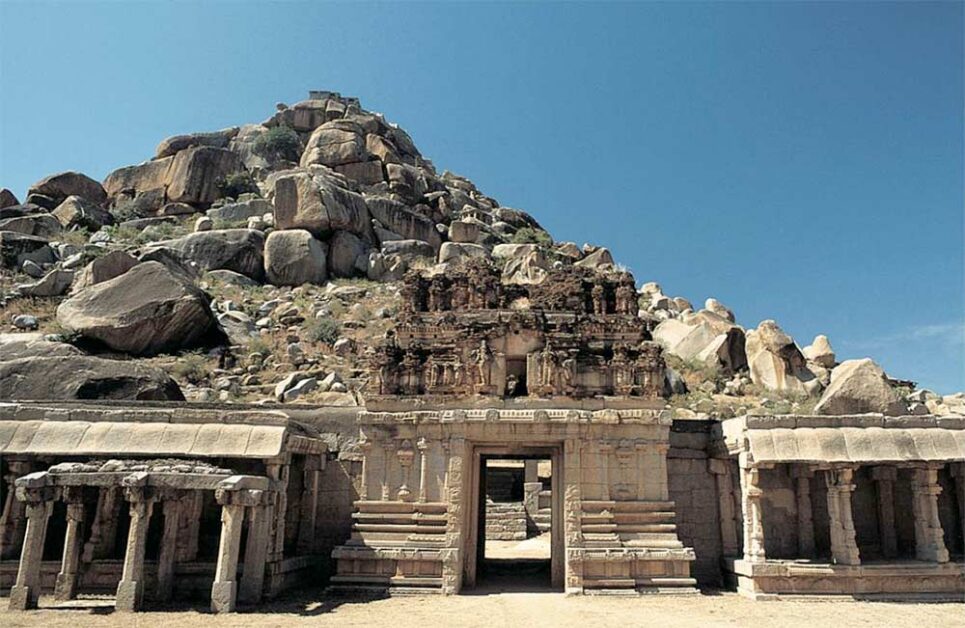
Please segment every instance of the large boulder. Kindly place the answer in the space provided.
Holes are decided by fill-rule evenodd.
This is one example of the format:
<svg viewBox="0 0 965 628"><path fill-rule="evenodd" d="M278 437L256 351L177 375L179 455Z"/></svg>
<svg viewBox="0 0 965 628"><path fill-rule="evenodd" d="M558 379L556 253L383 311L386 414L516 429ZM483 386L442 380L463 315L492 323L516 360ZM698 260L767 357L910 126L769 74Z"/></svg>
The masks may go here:
<svg viewBox="0 0 965 628"><path fill-rule="evenodd" d="M754 383L767 389L800 394L810 394L820 388L820 383L807 367L805 358L792 338L785 333L773 320L765 320L755 329L746 332L746 353L751 378Z"/></svg>
<svg viewBox="0 0 965 628"><path fill-rule="evenodd" d="M437 252L442 243L442 238L432 220L408 208L403 204L390 198L380 197L366 197L365 202L372 217L377 220L387 229L402 236L403 239L421 240L430 244Z"/></svg>
<svg viewBox="0 0 965 628"><path fill-rule="evenodd" d="M55 255L47 240L41 238L12 231L0 231L0 267L19 270L25 261L30 261L39 264L51 263L55 261Z"/></svg>
<svg viewBox="0 0 965 628"><path fill-rule="evenodd" d="M100 206L77 195L73 195L68 197L51 213L64 228L84 228L94 233L104 226L113 224L114 220L112 215Z"/></svg>
<svg viewBox="0 0 965 628"><path fill-rule="evenodd" d="M718 368L725 374L733 373L746 367L745 342L744 330L719 314L706 310L677 319L672 318L663 321L654 329L653 337L668 353L687 361L695 361ZM647 292L652 295L659 292Z"/></svg>
<svg viewBox="0 0 965 628"><path fill-rule="evenodd" d="M268 213L273 213L273 206L267 200L259 198L255 198L249 200L226 204L218 207L207 210L206 216L214 221L231 222L243 222L252 217L261 217Z"/></svg>
<svg viewBox="0 0 965 628"><path fill-rule="evenodd" d="M16 292L23 296L42 297L47 297L60 296L66 293L71 286L75 275L74 271L66 270L55 268L36 281L15 286Z"/></svg>
<svg viewBox="0 0 965 628"><path fill-rule="evenodd" d="M121 276L86 288L62 303L57 310L57 320L62 326L87 338L101 342L112 349L138 355L147 355L196 346L206 336L214 323L207 295L193 285L187 277L157 262L142 262Z"/></svg>
<svg viewBox="0 0 965 628"><path fill-rule="evenodd" d="M209 204L222 196L219 187L229 175L247 172L244 164L239 156L230 150L208 146L196 146L179 151L175 156L167 174L169 182L166 191L167 201L194 204Z"/></svg>
<svg viewBox="0 0 965 628"><path fill-rule="evenodd" d="M317 237L326 237L336 230L349 231L369 241L374 241L368 208L362 195L348 188L344 179L322 168L285 171L269 177L268 184L274 207L274 224L277 229L305 229Z"/></svg>
<svg viewBox="0 0 965 628"><path fill-rule="evenodd" d="M114 250L105 253L94 259L83 268L76 276L71 290L76 293L85 288L117 277L125 273L137 264L138 260L128 253L120 250Z"/></svg>
<svg viewBox="0 0 965 628"><path fill-rule="evenodd" d="M6 188L0 188L0 209L2 209L13 206L18 205L19 202L15 194L10 190Z"/></svg>
<svg viewBox="0 0 965 628"><path fill-rule="evenodd" d="M814 409L817 414L830 415L839 415L869 413L879 413L895 416L907 413L907 407L897 390L893 388L881 367L869 358L844 361L832 370L830 383Z"/></svg>
<svg viewBox="0 0 965 628"><path fill-rule="evenodd" d="M174 160L174 156L162 158L118 169L109 174L104 182L104 188L110 198L117 204L119 197L135 198L139 195L156 196L157 208L164 203L167 186L169 182L169 171Z"/></svg>
<svg viewBox="0 0 965 628"><path fill-rule="evenodd" d="M27 333L0 333L0 360L5 361L27 358L40 357L57 357L83 355L81 351L68 343L48 341L41 332L31 332Z"/></svg>
<svg viewBox="0 0 965 628"><path fill-rule="evenodd" d="M277 286L295 286L307 283L320 284L325 282L328 276L327 269L327 245L317 240L306 230L273 231L266 239L264 260L267 282Z"/></svg>
<svg viewBox="0 0 965 628"><path fill-rule="evenodd" d="M825 368L833 368L836 362L836 358L835 353L826 335L820 334L814 338L812 343L803 349L803 354L807 360Z"/></svg>
<svg viewBox="0 0 965 628"><path fill-rule="evenodd" d="M205 271L223 269L237 272L259 281L264 278L263 257L265 238L263 232L247 229L226 229L192 233L181 238L154 243L153 247L164 247L176 252L181 262L192 267L201 272Z"/></svg>
<svg viewBox="0 0 965 628"><path fill-rule="evenodd" d="M315 164L324 165L330 167L345 164L368 161L369 157L366 147L366 140L362 128L355 122L348 120L334 120L323 124L313 131L306 145L300 165L304 167Z"/></svg>
<svg viewBox="0 0 965 628"><path fill-rule="evenodd" d="M58 219L49 213L41 213L9 218L0 220L0 231L11 231L31 236L48 239L56 238L62 231L62 226Z"/></svg>
<svg viewBox="0 0 965 628"><path fill-rule="evenodd" d="M232 139L239 133L239 127L232 127L221 131L195 133L175 136L167 138L160 143L156 150L156 158L168 157L188 148L203 146L219 148L228 148Z"/></svg>
<svg viewBox="0 0 965 628"><path fill-rule="evenodd" d="M179 387L169 376L159 369L135 362L104 359L78 355L62 355L58 357L26 357L0 362L0 398L10 400L70 400L74 399L155 400L184 401L183 396Z"/></svg>
<svg viewBox="0 0 965 628"><path fill-rule="evenodd" d="M365 242L351 232L343 231L337 231L329 242L328 263L329 273L334 277L350 277L366 275L368 255L370 248Z"/></svg>
<svg viewBox="0 0 965 628"><path fill-rule="evenodd" d="M475 244L444 242L439 250L438 263L454 262L462 259L479 258L489 258L489 253L486 248Z"/></svg>
<svg viewBox="0 0 965 628"><path fill-rule="evenodd" d="M55 207L61 203L69 196L76 195L97 204L104 204L107 199L107 194L104 188L100 183L81 173L75 172L61 172L47 177L33 184L28 191L28 196L41 195L52 199Z"/></svg>
<svg viewBox="0 0 965 628"><path fill-rule="evenodd" d="M600 247L587 255L581 260L575 263L575 266L594 269L600 269L614 265L614 261L610 252L607 248Z"/></svg>

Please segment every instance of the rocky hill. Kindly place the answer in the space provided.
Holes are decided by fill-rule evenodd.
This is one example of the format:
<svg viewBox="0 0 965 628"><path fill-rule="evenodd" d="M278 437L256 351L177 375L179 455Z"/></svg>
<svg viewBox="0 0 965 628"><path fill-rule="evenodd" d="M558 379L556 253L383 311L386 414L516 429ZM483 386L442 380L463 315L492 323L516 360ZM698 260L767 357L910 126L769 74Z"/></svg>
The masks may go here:
<svg viewBox="0 0 965 628"><path fill-rule="evenodd" d="M469 259L484 258L501 267L504 283L536 284L546 280L551 271L571 265L606 274L618 270L607 248L555 241L529 213L501 205L464 177L434 168L403 129L335 92L311 92L309 99L291 106L280 104L264 123L165 138L149 161L116 169L102 183L76 171L53 174L32 185L21 203L12 191L0 188L0 282L3 312L0 339L0 399L176 399L356 405L363 402L366 379L364 352L390 329L399 305L399 280L412 268L442 272ZM667 296L657 283L639 287L639 316L649 319L670 367L670 405L682 416L725 415L748 412L843 413L876 411L890 414L965 413L963 395L940 396L891 379L871 359L838 362L827 337L819 336L803 349L772 320L749 329L739 325L732 310L709 297L700 310L684 298Z"/></svg>

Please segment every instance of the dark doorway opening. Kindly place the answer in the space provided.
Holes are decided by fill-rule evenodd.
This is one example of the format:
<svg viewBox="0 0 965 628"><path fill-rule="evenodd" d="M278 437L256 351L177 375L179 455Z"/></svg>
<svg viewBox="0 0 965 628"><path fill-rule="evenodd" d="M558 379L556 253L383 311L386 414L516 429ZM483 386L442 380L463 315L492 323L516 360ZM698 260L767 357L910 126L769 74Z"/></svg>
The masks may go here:
<svg viewBox="0 0 965 628"><path fill-rule="evenodd" d="M543 456L523 456L483 455L480 460L479 479L479 515L477 541L477 565L478 569L477 592L505 592L552 591L552 545L551 534L553 502L551 492L553 466L550 458Z"/></svg>

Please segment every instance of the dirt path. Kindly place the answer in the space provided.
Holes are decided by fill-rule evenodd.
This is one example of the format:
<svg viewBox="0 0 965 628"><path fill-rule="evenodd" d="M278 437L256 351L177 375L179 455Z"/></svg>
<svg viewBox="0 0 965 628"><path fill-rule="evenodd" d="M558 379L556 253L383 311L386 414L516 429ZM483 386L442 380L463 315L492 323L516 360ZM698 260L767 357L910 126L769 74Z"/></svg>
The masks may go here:
<svg viewBox="0 0 965 628"><path fill-rule="evenodd" d="M787 627L794 626L845 628L855 626L928 628L965 627L965 603L917 604L841 601L751 602L731 593L680 597L567 597L558 593L502 593L491 595L463 595L451 597L394 598L370 601L287 599L263 607L259 612L213 615L195 610L141 613L129 615L114 613L111 607L71 610L60 609L13 613L0 610L0 625L9 628L28 626L51 628L105 627L174 628L238 626L281 627L308 625L347 627L385 626L391 628L479 627L492 628L571 628L653 626L672 628L712 628L722 626Z"/></svg>

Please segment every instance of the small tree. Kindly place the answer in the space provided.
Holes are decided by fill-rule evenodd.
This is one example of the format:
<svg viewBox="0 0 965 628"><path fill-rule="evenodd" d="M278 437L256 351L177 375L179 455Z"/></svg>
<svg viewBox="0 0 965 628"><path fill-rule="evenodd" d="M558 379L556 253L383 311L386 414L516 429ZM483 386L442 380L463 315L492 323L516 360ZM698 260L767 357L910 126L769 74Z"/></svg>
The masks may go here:
<svg viewBox="0 0 965 628"><path fill-rule="evenodd" d="M253 144L253 151L270 162L281 161L298 161L301 147L298 135L294 130L286 126L277 126L269 129L257 137Z"/></svg>
<svg viewBox="0 0 965 628"><path fill-rule="evenodd" d="M553 239L546 231L530 227L522 227L512 236L512 243L519 244L526 244L530 243L548 247L553 244Z"/></svg>
<svg viewBox="0 0 965 628"><path fill-rule="evenodd" d="M230 173L222 180L218 182L217 187L222 197L236 199L240 195L246 193L260 194L260 190L255 182L247 172Z"/></svg>

